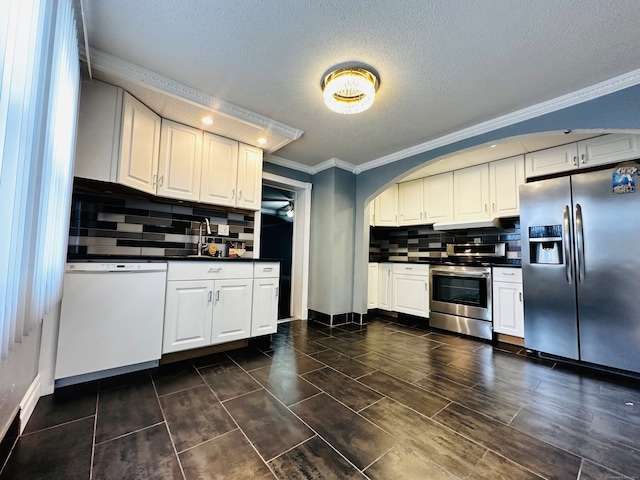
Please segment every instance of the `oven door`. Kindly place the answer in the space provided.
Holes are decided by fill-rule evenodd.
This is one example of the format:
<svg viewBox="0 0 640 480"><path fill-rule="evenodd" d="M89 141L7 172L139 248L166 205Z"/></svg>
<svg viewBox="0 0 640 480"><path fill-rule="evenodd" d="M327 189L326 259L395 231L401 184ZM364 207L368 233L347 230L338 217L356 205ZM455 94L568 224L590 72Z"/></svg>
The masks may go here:
<svg viewBox="0 0 640 480"><path fill-rule="evenodd" d="M430 311L457 316L471 318L488 321L492 321L491 294L491 268L474 267L439 266L430 268Z"/></svg>

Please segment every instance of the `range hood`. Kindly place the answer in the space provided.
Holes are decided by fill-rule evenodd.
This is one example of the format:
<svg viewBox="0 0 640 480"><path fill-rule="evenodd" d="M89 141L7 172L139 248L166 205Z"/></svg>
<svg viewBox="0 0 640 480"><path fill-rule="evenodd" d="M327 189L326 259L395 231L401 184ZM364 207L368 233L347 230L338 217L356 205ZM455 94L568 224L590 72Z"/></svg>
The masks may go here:
<svg viewBox="0 0 640 480"><path fill-rule="evenodd" d="M449 230L462 230L479 228L496 227L500 227L500 218L493 218L489 219L473 220L468 220L448 222L441 222L433 224L433 229L438 231Z"/></svg>

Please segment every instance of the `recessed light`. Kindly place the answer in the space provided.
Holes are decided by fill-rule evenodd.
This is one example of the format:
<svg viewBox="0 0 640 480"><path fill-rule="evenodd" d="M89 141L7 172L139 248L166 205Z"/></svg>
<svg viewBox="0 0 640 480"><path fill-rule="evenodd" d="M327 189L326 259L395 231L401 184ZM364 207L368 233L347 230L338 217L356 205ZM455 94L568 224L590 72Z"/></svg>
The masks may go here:
<svg viewBox="0 0 640 480"><path fill-rule="evenodd" d="M264 144L263 145L267 143L267 140L264 138L260 138L256 141L260 144Z"/></svg>
<svg viewBox="0 0 640 480"><path fill-rule="evenodd" d="M201 119L202 123L206 124L204 125L209 125L213 124L213 120L210 116L206 116Z"/></svg>

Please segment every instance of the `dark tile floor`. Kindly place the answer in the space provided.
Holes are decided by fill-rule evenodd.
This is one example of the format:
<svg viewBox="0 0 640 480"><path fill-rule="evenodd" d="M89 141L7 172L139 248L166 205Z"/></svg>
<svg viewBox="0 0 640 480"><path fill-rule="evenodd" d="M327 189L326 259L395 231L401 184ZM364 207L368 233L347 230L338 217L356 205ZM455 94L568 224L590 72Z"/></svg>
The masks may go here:
<svg viewBox="0 0 640 480"><path fill-rule="evenodd" d="M402 324L379 318L362 328L350 325L331 329L301 321L281 325L271 343L87 384L57 390L54 395L42 398L1 474L0 479L257 479L261 478L298 479L560 479L640 479L640 383L528 358L516 348L502 349L487 343Z"/></svg>

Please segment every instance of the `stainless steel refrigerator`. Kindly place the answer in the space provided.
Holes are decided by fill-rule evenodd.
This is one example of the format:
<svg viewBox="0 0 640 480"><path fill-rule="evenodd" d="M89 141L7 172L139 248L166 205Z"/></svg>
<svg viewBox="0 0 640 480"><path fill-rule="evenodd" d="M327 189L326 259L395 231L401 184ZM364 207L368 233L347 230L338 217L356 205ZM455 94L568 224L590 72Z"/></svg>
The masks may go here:
<svg viewBox="0 0 640 480"><path fill-rule="evenodd" d="M520 187L523 284L524 296L525 346L536 351L634 372L640 372L640 192L614 194L612 175L615 168L529 183Z"/></svg>

